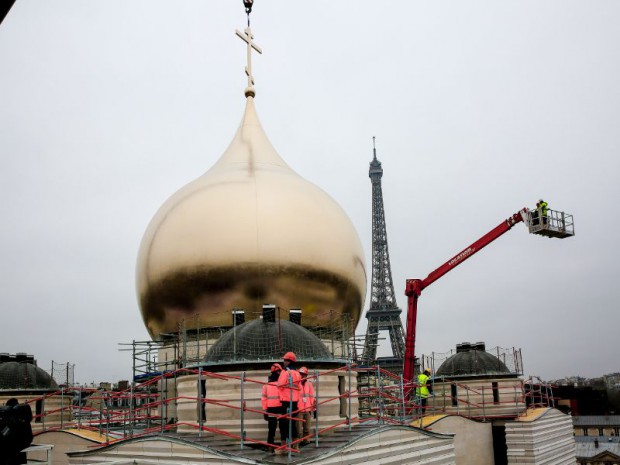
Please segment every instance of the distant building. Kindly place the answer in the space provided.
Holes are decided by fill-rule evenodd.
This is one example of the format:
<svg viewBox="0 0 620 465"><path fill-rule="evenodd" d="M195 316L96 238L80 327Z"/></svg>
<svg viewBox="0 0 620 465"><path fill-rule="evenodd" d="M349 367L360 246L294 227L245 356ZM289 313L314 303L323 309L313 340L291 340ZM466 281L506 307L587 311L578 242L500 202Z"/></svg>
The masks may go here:
<svg viewBox="0 0 620 465"><path fill-rule="evenodd" d="M620 415L584 415L572 417L576 444L576 454L579 464L616 464L620 463Z"/></svg>
<svg viewBox="0 0 620 465"><path fill-rule="evenodd" d="M577 463L581 465L595 465L612 464L617 465L620 461L620 437L599 438L597 437L575 436L576 448L576 453Z"/></svg>
<svg viewBox="0 0 620 465"><path fill-rule="evenodd" d="M575 436L602 437L616 437L620 436L620 415L584 415L582 416L574 416L573 419L574 430Z"/></svg>
<svg viewBox="0 0 620 465"><path fill-rule="evenodd" d="M574 416L593 415L603 415L611 413L612 409L609 404L607 391L584 385L577 386L571 385L562 385L554 387L553 394L557 401L557 405L559 409Z"/></svg>

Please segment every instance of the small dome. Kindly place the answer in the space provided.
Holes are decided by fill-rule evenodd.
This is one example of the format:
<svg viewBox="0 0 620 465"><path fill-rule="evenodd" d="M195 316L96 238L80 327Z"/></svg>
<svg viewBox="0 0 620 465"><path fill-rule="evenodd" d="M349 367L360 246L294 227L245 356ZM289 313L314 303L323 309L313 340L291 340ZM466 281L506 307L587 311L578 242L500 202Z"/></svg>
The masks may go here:
<svg viewBox="0 0 620 465"><path fill-rule="evenodd" d="M50 375L40 368L30 363L21 363L12 361L8 362L0 363L0 390L57 390L59 386Z"/></svg>
<svg viewBox="0 0 620 465"><path fill-rule="evenodd" d="M505 364L495 356L485 351L485 347L484 343L479 343L473 344L467 343L457 344L457 353L453 355L443 362L436 373L437 376L454 377L464 377L481 376L506 377L506 375L514 376Z"/></svg>
<svg viewBox="0 0 620 465"><path fill-rule="evenodd" d="M204 364L227 364L241 362L279 361L284 353L291 351L295 353L299 363L305 363L309 361L320 362L331 362L336 361L321 340L304 327L286 320L281 320L274 322L266 322L261 319L256 319L244 323L230 330L220 337L208 352L204 359Z"/></svg>

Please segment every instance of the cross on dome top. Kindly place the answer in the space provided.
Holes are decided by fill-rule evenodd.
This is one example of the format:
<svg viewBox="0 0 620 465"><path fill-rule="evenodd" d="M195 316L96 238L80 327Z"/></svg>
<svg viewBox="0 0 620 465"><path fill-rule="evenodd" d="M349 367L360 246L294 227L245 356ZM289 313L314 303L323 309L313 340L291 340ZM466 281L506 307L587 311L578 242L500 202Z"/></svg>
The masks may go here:
<svg viewBox="0 0 620 465"><path fill-rule="evenodd" d="M255 97L254 83L254 79L252 73L251 57L251 53L252 49L253 49L260 54L262 54L262 49L257 45L253 41L253 36L249 26L245 28L243 33L236 29L236 35L244 41L247 45L247 65L245 68L245 72L248 78L248 86L245 90L245 97L250 97L248 96Z"/></svg>

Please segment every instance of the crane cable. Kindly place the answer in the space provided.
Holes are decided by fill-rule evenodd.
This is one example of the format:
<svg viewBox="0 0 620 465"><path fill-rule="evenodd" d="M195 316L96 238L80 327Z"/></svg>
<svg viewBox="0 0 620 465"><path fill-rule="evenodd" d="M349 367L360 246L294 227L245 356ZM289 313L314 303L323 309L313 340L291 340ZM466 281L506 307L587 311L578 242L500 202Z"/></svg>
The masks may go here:
<svg viewBox="0 0 620 465"><path fill-rule="evenodd" d="M245 6L245 11L247 15L248 21L248 27L250 27L250 14L252 10L253 2L253 0L243 0L244 8Z"/></svg>

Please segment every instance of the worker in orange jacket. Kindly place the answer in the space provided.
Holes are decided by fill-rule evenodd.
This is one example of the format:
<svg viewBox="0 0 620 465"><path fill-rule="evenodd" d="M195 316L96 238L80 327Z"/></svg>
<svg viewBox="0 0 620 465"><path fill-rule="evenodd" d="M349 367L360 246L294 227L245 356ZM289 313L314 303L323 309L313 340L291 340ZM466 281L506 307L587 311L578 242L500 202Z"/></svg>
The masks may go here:
<svg viewBox="0 0 620 465"><path fill-rule="evenodd" d="M300 397L300 385L301 377L299 373L295 368L295 364L297 361L296 355L292 352L287 352L283 357L283 368L278 380L279 393L282 404L283 413L291 417L297 417L298 404ZM290 439L295 440L297 436L297 429L295 425L291 425L289 421L296 421L284 418L280 425L282 440L283 445Z"/></svg>
<svg viewBox="0 0 620 465"><path fill-rule="evenodd" d="M307 437L310 435L310 425L313 418L313 414L316 410L316 399L315 390L313 384L308 378L308 367L302 367L298 370L301 376L300 387L300 399L298 404L299 410L299 418L304 421L297 422L297 431L298 437L306 438L300 443L303 445L310 443Z"/></svg>
<svg viewBox="0 0 620 465"><path fill-rule="evenodd" d="M278 423L278 416L283 414L278 385L278 381L282 368L280 364L275 363L271 366L267 384L263 385L261 402L262 400L262 410L265 411L264 418L268 423L268 436L267 441L270 445L275 443L275 434ZM282 436L282 426L280 424L280 435ZM283 421L280 418L280 423Z"/></svg>

